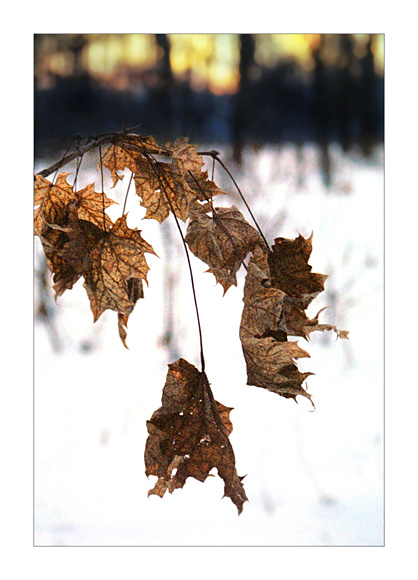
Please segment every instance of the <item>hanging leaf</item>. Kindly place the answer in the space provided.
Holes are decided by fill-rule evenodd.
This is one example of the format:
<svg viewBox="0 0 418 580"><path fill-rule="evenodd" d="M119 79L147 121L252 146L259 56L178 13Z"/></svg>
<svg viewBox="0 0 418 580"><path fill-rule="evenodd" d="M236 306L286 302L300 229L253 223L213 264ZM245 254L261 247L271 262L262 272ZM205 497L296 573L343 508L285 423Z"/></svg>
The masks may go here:
<svg viewBox="0 0 418 580"><path fill-rule="evenodd" d="M196 211L192 216L186 234L185 239L191 251L210 267L209 271L215 275L217 282L221 284L225 293L231 285L237 285L236 274L248 253L253 251L257 244L264 245L260 235L247 221L236 207L232 206L231 208L215 208L212 217L203 212Z"/></svg>
<svg viewBox="0 0 418 580"><path fill-rule="evenodd" d="M226 407L214 400L207 377L184 359L180 359L170 365L162 397L162 405L152 416L147 425L149 435L146 443L145 456L146 475L156 475L158 479L154 487L148 495L155 494L162 497L168 489L171 494L175 489L183 487L189 476L204 482L214 467L224 482L224 495L230 497L240 513L247 498L242 483L243 478L238 476L235 467L235 456L228 437L232 431L232 424L229 418L231 408Z"/></svg>
<svg viewBox="0 0 418 580"><path fill-rule="evenodd" d="M99 240L90 254L91 268L85 276L85 285L95 322L106 309L111 309L124 316L129 315L132 311L138 298L143 293L140 289L143 280L145 280L149 269L144 254L146 252L155 254L150 244L143 240L139 230L128 228L126 221L126 215L116 221L112 228ZM131 284L136 284L136 300L133 297ZM139 280L134 283L128 280Z"/></svg>
<svg viewBox="0 0 418 580"><path fill-rule="evenodd" d="M85 188L77 192L76 191L77 201L76 205L79 219L90 222L102 229L109 229L112 225L112 221L105 211L108 207L116 203L115 201L107 197L104 193L95 191L95 184L90 184Z"/></svg>
<svg viewBox="0 0 418 580"><path fill-rule="evenodd" d="M48 234L48 241L42 236L41 240L44 247L48 265L53 273L55 298L63 294L64 290L71 289L80 277L88 275L92 267L91 255L100 241L107 233L92 222L78 219L76 204L70 204L68 208L68 218L66 227L50 224L50 234Z"/></svg>
<svg viewBox="0 0 418 580"><path fill-rule="evenodd" d="M73 190L73 186L67 183L68 172L64 172L59 174L54 184L36 173L34 181L34 206L37 206L34 212L34 234L40 236L45 235L49 228L49 224L66 225L67 215L67 207L69 203L74 203L78 200Z"/></svg>
<svg viewBox="0 0 418 580"><path fill-rule="evenodd" d="M313 232L307 240L300 235L293 240L277 237L272 247L272 251L269 255L269 264L271 273L272 283L275 287L280 288L290 297L299 302L305 309L317 295L324 290L324 283L327 277L326 275L312 273L312 268L308 263L312 250L312 244Z"/></svg>
<svg viewBox="0 0 418 580"><path fill-rule="evenodd" d="M247 366L247 384L258 386L296 400L296 395L301 395L311 400L311 396L302 388L302 383L311 373L300 373L295 363L296 359L310 356L294 342L288 340L288 336L298 336L308 339L311 332L315 331L334 330L340 338L348 338L348 332L338 330L335 326L318 323L319 312L313 319L309 319L305 312L306 307L324 288L325 275L312 273L308 262L312 249L312 236L306 240L300 235L294 241L277 237L270 253L266 254L257 247L249 263L244 290L244 305L240 328L240 337Z"/></svg>
<svg viewBox="0 0 418 580"><path fill-rule="evenodd" d="M249 262L244 289L244 305L240 328L240 338L247 367L247 384L261 387L285 397L296 399L297 394L311 399L310 395L303 389L301 385L310 373L300 373L294 361L303 357L309 357L308 353L300 348L296 342L287 342L287 335L281 328L281 324L285 294L282 290L272 287L267 259L267 255L258 246Z"/></svg>
<svg viewBox="0 0 418 580"><path fill-rule="evenodd" d="M136 173L137 167L137 160L139 156L138 151L131 151L125 147L123 147L119 144L111 144L106 150L102 156L101 161L103 165L110 170L113 183L113 189L119 181L123 179L123 175L119 175L119 171L124 172L127 167L132 173Z"/></svg>

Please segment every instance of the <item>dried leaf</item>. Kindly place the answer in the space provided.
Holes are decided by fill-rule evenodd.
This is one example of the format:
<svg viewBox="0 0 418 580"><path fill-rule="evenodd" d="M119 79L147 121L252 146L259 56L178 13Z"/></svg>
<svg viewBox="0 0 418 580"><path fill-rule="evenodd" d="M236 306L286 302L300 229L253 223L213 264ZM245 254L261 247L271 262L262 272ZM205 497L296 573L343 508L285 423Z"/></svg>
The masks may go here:
<svg viewBox="0 0 418 580"><path fill-rule="evenodd" d="M78 216L81 219L92 223L103 229L110 229L112 225L112 222L110 218L105 212L108 207L116 203L115 201L109 198L103 192L96 192L94 184L90 184L85 188L76 192Z"/></svg>
<svg viewBox="0 0 418 580"><path fill-rule="evenodd" d="M172 161L174 172L185 177L190 172L194 174L199 174L203 165L202 157L197 152L197 146L188 143L188 139L184 137L176 140L172 146L169 143L166 148L172 151Z"/></svg>
<svg viewBox="0 0 418 580"><path fill-rule="evenodd" d="M113 310L124 316L129 315L132 311L137 300L133 296L129 280L145 280L149 269L145 258L144 253L155 253L150 245L142 239L139 230L128 228L126 221L126 215L116 221L111 230L107 232L98 242L90 254L90 258L92 266L89 272L84 276L86 288L95 322L106 309ZM137 289L139 283L135 282Z"/></svg>
<svg viewBox="0 0 418 580"><path fill-rule="evenodd" d="M141 199L141 205L147 209L145 218L150 219L156 219L160 224L167 218L170 212L170 208L165 195L161 190L162 177L166 172L165 163L157 162L150 160L139 160L137 171L134 177L136 192Z"/></svg>
<svg viewBox="0 0 418 580"><path fill-rule="evenodd" d="M110 170L114 188L117 185L118 181L123 179L123 175L119 175L117 171L124 171L127 167L132 173L136 173L137 169L137 162L139 155L137 151L131 151L125 146L118 144L111 144L102 156L101 161L104 166Z"/></svg>
<svg viewBox="0 0 418 580"><path fill-rule="evenodd" d="M277 237L270 253L266 254L257 247L249 263L244 290L244 305L240 328L240 337L247 366L247 384L258 386L296 400L296 395L301 395L311 400L311 396L302 388L302 383L312 373L300 373L295 363L298 358L309 357L308 353L299 347L296 342L289 341L288 336L298 336L308 339L311 332L315 331L334 330L340 338L347 338L348 333L328 324L319 324L318 318L320 311L314 319L309 319L305 312L306 307L324 288L325 275L312 273L308 262L312 249L312 236L306 240L300 234L295 241Z"/></svg>
<svg viewBox="0 0 418 580"><path fill-rule="evenodd" d="M171 494L175 489L183 487L189 476L203 482L208 476L212 468L216 468L220 477L224 480L224 495L230 497L240 513L247 498L242 483L243 478L238 476L235 467L235 457L229 438L232 428L232 424L229 418L231 408L226 407L215 401L206 376L185 360L180 359L170 365L162 397L162 405L152 416L147 425L149 435L146 443L145 456L146 475L156 475L158 479L153 489L148 492L163 497L167 489Z"/></svg>
<svg viewBox="0 0 418 580"><path fill-rule="evenodd" d="M261 387L285 397L296 399L297 394L311 399L310 395L303 389L301 385L310 373L300 373L294 361L299 358L310 357L308 353L300 348L296 342L288 342L286 333L280 329L280 324L283 314L283 303L286 295L282 290L272 287L267 259L267 255L258 246L249 262L244 289L244 305L240 328L240 337L247 368L247 384Z"/></svg>
<svg viewBox="0 0 418 580"><path fill-rule="evenodd" d="M185 222L189 216L191 205L197 200L203 201L211 199L215 195L224 193L213 182L208 179L206 171L202 171L203 162L194 145L190 145L186 139L178 139L172 147L169 143L164 153L171 157L171 162L156 161L153 157L147 156L137 161L135 176L136 193L141 199L141 205L147 209L145 218L157 220L161 224L169 215L171 211L175 216Z"/></svg>
<svg viewBox="0 0 418 580"><path fill-rule="evenodd" d="M249 252L253 251L256 245L263 244L260 234L245 219L236 206L229 208L217 208L213 210L213 218L205 213L196 211L192 216L186 232L185 240L193 254L207 264L210 268L209 272L213 273L217 281L224 287L224 294L231 285L237 285L236 274Z"/></svg>
<svg viewBox="0 0 418 580"><path fill-rule="evenodd" d="M277 237L272 247L272 251L269 255L269 263L272 281L273 286L282 289L288 296L297 300L306 308L309 304L318 294L324 290L324 282L328 276L321 274L316 274L311 272L312 268L308 263L312 250L312 241L313 234L306 240L300 235L293 240Z"/></svg>
<svg viewBox="0 0 418 580"><path fill-rule="evenodd" d="M92 267L91 255L97 245L107 233L92 222L78 219L77 210L75 204L70 204L68 211L68 223L67 227L61 227L50 224L51 229L57 237L52 247L49 251L45 250L48 263L54 275L54 282L55 298L63 294L64 290L71 289L75 282L82 276L87 276ZM44 245L45 240L41 239Z"/></svg>
<svg viewBox="0 0 418 580"><path fill-rule="evenodd" d="M54 184L36 173L34 183L34 205L37 206L34 213L34 231L36 235L41 236L45 235L49 228L49 224L66 225L67 213L67 207L69 203L74 203L78 200L73 190L73 186L67 183L66 179L70 173L64 172L59 174Z"/></svg>

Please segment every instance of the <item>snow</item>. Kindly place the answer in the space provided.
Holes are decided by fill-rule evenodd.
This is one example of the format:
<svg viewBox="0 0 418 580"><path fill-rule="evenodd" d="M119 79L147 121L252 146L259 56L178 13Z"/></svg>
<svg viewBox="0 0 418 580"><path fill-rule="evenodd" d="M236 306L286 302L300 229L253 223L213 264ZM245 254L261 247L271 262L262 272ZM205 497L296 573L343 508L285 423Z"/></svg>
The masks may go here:
<svg viewBox="0 0 418 580"><path fill-rule="evenodd" d="M160 258L148 254L150 269L144 300L139 301L129 321L127 351L118 337L116 313L106 311L95 325L81 281L57 301L55 319L62 349L54 350L45 325L35 323L34 437L35 441L35 546L153 546L157 545L262 546L382 546L383 542L383 166L381 150L368 162L355 153L345 157L336 146L331 151L335 169L331 188L327 192L321 181L316 148L308 145L298 152L293 146L247 151L242 171L229 165L227 150L221 156L230 167L268 239L313 235L312 271L329 274L325 291L309 306L308 315L328 306L321 320L349 331L350 341L335 340L335 333L314 333L309 343L299 339L300 346L312 356L297 362L301 371L313 371L306 384L317 410L303 399L297 404L264 390L246 385L246 371L238 336L245 271L239 273L239 284L225 294L204 265L191 256L203 333L206 370L216 400L234 409L230 415L234 428L231 438L239 475L245 475L244 484L248 499L240 516L229 498L223 498L223 481L215 474L203 483L189 478L184 488L162 498L147 495L155 481L145 477L143 455L147 434L145 422L160 405L168 364L174 360L173 352L199 367L199 343L187 265L175 225L161 227L153 220L138 221L143 215L135 197L130 192L128 225L137 225ZM166 248L161 239L168 229L172 238L170 272L177 282L173 316L177 341L171 354L162 342L167 306L164 302ZM233 196L219 203L237 205L250 222L250 218L226 177L217 172L215 180ZM128 178L116 190L122 204ZM113 219L121 209L120 205L108 210Z"/></svg>

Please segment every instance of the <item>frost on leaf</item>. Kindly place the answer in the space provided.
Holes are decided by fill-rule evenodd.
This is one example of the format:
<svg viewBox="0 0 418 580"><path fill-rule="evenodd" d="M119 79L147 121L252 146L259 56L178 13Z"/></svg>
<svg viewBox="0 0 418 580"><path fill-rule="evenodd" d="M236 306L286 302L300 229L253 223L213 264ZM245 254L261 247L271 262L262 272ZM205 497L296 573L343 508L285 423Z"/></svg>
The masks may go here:
<svg viewBox="0 0 418 580"><path fill-rule="evenodd" d="M147 495L155 494L163 497L166 491L173 493L175 489L183 487L188 477L192 477L202 482L206 480L212 468L216 468L224 483L224 495L231 499L240 513L247 498L242 483L243 478L237 475L234 453L228 437L232 431L232 424L229 418L231 408L226 407L214 400L207 377L184 359L180 359L170 365L162 397L162 405L152 416L147 425L149 435L146 443L145 456L146 476L153 475L159 479Z"/></svg>
<svg viewBox="0 0 418 580"><path fill-rule="evenodd" d="M255 245L264 245L258 231L251 226L236 207L213 209L213 218L202 211L196 211L192 216L186 232L185 239L192 253L209 266L209 271L215 275L217 282L221 284L225 293L231 285L237 285L236 274L248 253L254 251Z"/></svg>
<svg viewBox="0 0 418 580"><path fill-rule="evenodd" d="M306 240L301 236L294 240L276 239L271 253L265 254L257 247L249 263L244 290L244 305L240 328L240 337L247 368L247 384L258 386L296 400L296 395L301 395L311 400L311 397L301 385L311 373L300 373L295 362L298 358L309 357L308 353L299 347L295 341L289 341L288 336L299 336L308 339L310 332L317 330L334 330L342 338L347 338L347 331L339 331L336 327L318 322L318 313L315 318L309 319L305 312L306 307L324 288L325 275L312 273L308 261L312 250L311 237Z"/></svg>

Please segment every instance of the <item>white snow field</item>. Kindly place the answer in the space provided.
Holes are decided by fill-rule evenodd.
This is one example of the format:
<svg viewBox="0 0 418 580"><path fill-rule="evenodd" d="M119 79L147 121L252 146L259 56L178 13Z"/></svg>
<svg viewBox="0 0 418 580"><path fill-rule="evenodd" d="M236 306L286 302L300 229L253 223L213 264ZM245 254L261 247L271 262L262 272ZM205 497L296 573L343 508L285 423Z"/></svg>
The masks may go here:
<svg viewBox="0 0 418 580"><path fill-rule="evenodd" d="M156 478L146 479L143 457L147 435L146 421L160 405L168 364L181 356L199 368L199 342L187 263L175 224L161 226L154 220L142 220L143 210L133 192L128 195L128 225L139 228L160 257L146 256L150 269L144 300L139 301L129 321L127 351L118 337L116 312L106 311L94 325L88 299L80 281L53 304L57 334L54 344L43 322L35 322L34 415L34 542L36 546L376 546L384 545L383 388L383 227L384 181L382 149L367 161L358 154L343 155L337 145L330 149L334 170L328 191L321 181L316 147L307 145L298 150L291 146L246 151L241 171L229 163L228 150L221 156L234 175L270 243L277 237L313 236L312 271L329 274L324 291L307 309L311 316L327 305L321 320L349 331L350 341L337 340L334 333L313 333L309 343L299 338L298 342L312 357L298 361L300 370L316 373L307 379L305 387L315 400L315 412L307 400L295 402L246 383L246 370L238 335L245 270L240 270L238 287L231 287L225 295L203 263L191 256L202 325L207 375L216 400L233 409L231 416L234 429L231 435L238 474L243 476L248 500L240 517L231 499L223 497L223 483L216 472L203 483L189 478L183 488L161 498L147 495ZM168 316L167 267L175 281L172 330L176 338L170 352L163 342L164 322ZM236 204L250 223L251 219L227 177L217 168L214 180L232 196L218 201L223 205ZM115 188L121 203L130 177ZM40 243L35 242L35 267L40 267ZM114 219L123 208L119 204L108 211ZM81 186L92 180L91 173L77 183ZM100 188L100 174L93 174ZM38 163L37 171L50 163Z"/></svg>

